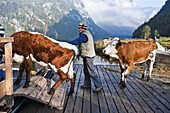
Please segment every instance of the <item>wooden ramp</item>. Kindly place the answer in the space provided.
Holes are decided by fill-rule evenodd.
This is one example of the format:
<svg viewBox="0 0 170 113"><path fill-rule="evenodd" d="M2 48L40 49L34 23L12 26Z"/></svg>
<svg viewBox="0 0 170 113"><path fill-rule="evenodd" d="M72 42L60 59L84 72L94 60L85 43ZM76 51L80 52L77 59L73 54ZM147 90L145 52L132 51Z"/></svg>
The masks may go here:
<svg viewBox="0 0 170 113"><path fill-rule="evenodd" d="M31 77L29 87L27 88L23 88L23 85L14 92L14 96L23 96L31 99L48 105L52 107L54 107L60 110L63 109L65 97L66 95L68 85L64 83L59 86L55 91L53 95L50 95L46 92L49 92L50 88L54 85L56 80L58 80L58 75L54 75L50 78L46 78L42 76L35 76Z"/></svg>

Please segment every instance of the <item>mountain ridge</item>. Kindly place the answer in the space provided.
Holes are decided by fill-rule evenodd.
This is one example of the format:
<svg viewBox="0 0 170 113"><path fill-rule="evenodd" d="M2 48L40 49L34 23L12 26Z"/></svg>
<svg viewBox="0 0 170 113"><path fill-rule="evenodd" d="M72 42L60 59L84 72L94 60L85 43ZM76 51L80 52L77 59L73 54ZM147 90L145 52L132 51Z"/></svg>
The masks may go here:
<svg viewBox="0 0 170 113"><path fill-rule="evenodd" d="M151 29L151 30L150 33L151 31L150 37L152 38L156 35L154 34L155 30L157 30L159 35L161 36L165 36L166 37L170 36L170 31L169 33L170 27L170 0L167 0L165 4L156 15L147 22L146 22L138 27L133 33L132 37L135 38L140 38L142 35L142 30L145 25L148 25Z"/></svg>
<svg viewBox="0 0 170 113"><path fill-rule="evenodd" d="M82 21L86 21L88 25L88 29L92 32L92 36L93 34L96 41L97 40L104 37L108 37L110 33L108 33L95 24L93 20L89 17L88 13L84 10L84 5L82 1L80 0L71 0L67 1L59 0L25 0L24 2L21 0L0 0L0 22L6 29L6 35L8 36L15 32L20 31L26 30L27 31L35 31L44 34L45 25L47 20L48 20L48 24L47 35L55 39L60 40L69 41L77 37L78 35L78 31L77 27L79 22Z"/></svg>

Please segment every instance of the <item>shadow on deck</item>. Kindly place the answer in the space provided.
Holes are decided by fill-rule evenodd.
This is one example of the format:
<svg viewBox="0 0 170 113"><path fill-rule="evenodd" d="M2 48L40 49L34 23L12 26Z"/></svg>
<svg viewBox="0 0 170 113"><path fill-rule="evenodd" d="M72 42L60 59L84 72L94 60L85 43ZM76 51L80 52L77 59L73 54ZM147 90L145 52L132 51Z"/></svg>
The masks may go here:
<svg viewBox="0 0 170 113"><path fill-rule="evenodd" d="M35 101L30 99L28 99L21 97L15 97L15 107L16 106L20 104L19 108L15 109L14 110L9 112L18 113L83 113L81 112L88 113L115 113L117 112L122 113L129 112L136 113L134 112L145 113L150 113L155 112L157 113L162 112L166 113L170 112L170 93L166 91L159 86L153 83L152 82L148 83L145 81L140 80L141 76L142 75L133 70L131 71L130 75L127 79L127 88L122 90L118 86L119 81L121 76L119 71L113 71L106 69L107 67L118 68L117 65L95 65L95 69L104 87L102 91L98 93L93 93L93 89L95 88L93 82L92 83L92 89L90 90L81 89L80 85L83 85L84 81L83 65L79 64L74 65L74 67L77 77L76 76L75 90L73 96L66 96L64 107L61 111L55 108L52 108L44 104ZM16 79L17 73L18 72L14 73L14 79ZM17 88L16 86L14 90Z"/></svg>

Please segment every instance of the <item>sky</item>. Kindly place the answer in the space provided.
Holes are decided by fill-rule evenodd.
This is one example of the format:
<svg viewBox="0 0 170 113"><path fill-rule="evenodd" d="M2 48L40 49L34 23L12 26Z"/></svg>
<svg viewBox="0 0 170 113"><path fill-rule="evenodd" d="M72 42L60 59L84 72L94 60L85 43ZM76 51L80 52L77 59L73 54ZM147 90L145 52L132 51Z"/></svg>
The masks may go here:
<svg viewBox="0 0 170 113"><path fill-rule="evenodd" d="M136 28L140 25L147 21L157 13L165 3L167 1L165 0L83 0L84 6L85 4L85 9L93 20L96 21L94 22L100 26L103 23L112 24L118 26L126 26Z"/></svg>

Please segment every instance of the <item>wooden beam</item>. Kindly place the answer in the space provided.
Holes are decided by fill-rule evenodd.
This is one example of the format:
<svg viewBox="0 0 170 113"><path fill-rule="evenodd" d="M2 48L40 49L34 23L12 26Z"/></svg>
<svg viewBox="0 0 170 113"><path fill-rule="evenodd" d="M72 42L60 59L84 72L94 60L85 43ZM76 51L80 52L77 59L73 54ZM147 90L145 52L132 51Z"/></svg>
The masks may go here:
<svg viewBox="0 0 170 113"><path fill-rule="evenodd" d="M2 43L13 42L14 40L14 38L12 37L0 37L0 43Z"/></svg>
<svg viewBox="0 0 170 113"><path fill-rule="evenodd" d="M5 64L0 64L0 70L6 67Z"/></svg>
<svg viewBox="0 0 170 113"><path fill-rule="evenodd" d="M10 108L14 105L13 92L13 78L12 63L12 44L11 42L6 44L5 45L5 58L6 72L6 101L7 99L6 103L7 102L6 106Z"/></svg>

